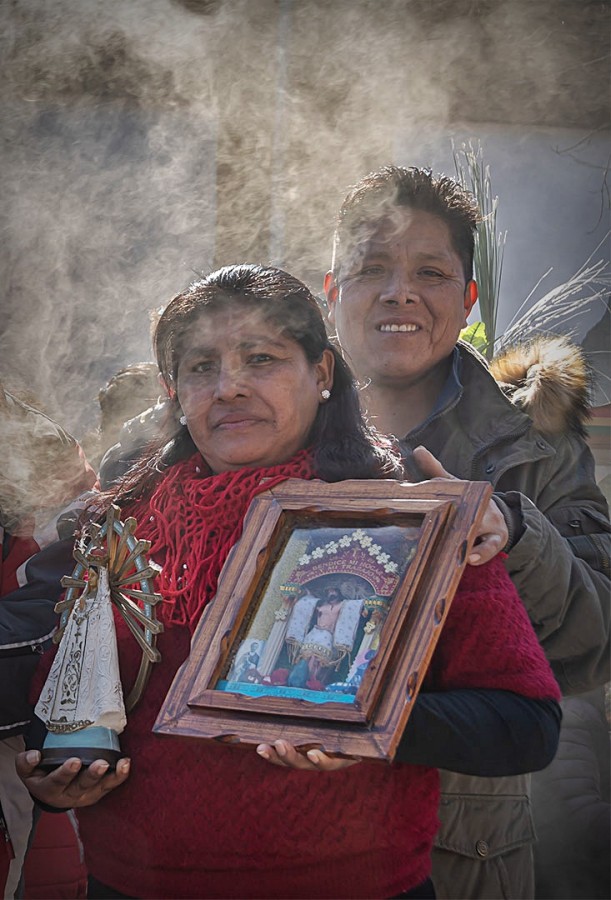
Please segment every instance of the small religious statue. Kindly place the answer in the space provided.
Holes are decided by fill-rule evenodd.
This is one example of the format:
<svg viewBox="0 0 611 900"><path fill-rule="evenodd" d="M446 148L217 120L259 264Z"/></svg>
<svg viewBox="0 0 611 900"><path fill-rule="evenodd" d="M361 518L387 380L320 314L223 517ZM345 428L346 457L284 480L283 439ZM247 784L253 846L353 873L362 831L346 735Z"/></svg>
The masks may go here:
<svg viewBox="0 0 611 900"><path fill-rule="evenodd" d="M62 585L68 588L66 598L55 607L62 614L59 647L36 708L36 714L47 727L48 733L42 752L42 766L51 768L76 755L87 765L97 759L105 759L113 768L121 755L119 736L127 722L126 711L133 707L142 694L152 663L161 658L155 646L156 636L163 628L155 617L155 605L162 598L153 592L150 581L160 568L143 557L150 548L150 542L134 539L135 519L120 522L117 507L111 507L105 525L92 527L93 534L89 546L77 545L74 554L77 565L72 575L62 578ZM113 606L122 614L144 653L136 684L125 702L119 665Z"/></svg>
<svg viewBox="0 0 611 900"><path fill-rule="evenodd" d="M290 686L322 689L332 670L337 670L340 664L352 651L362 608L367 593L354 577L344 576L338 585L325 587L320 598L306 590L295 604L288 625L286 640L293 666L288 682Z"/></svg>

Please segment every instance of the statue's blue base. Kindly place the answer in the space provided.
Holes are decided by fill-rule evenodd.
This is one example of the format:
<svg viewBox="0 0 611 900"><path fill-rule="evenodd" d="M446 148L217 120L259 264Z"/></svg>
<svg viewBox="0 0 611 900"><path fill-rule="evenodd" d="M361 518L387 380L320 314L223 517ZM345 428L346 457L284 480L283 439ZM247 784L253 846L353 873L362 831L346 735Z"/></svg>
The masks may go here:
<svg viewBox="0 0 611 900"><path fill-rule="evenodd" d="M73 732L60 734L49 731L43 745L40 767L49 769L58 767L70 758L79 757L85 766L89 765L95 760L102 759L109 763L110 767L114 769L122 754L117 733L111 729L98 726L90 726Z"/></svg>

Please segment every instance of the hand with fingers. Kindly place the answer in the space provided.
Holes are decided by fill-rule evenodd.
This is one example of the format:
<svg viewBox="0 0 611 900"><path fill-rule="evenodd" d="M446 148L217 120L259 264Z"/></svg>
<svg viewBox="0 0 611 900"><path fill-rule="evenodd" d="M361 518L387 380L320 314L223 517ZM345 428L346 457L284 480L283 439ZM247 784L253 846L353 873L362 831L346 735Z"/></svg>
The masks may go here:
<svg viewBox="0 0 611 900"><path fill-rule="evenodd" d="M66 809L93 805L107 793L122 784L128 778L130 767L130 760L125 758L118 761L115 771L109 771L109 764L103 760L97 760L87 767L83 766L81 760L75 757L69 759L50 773L38 767L41 759L41 753L35 749L17 754L15 762L17 773L32 796L42 803L62 809Z"/></svg>
<svg viewBox="0 0 611 900"><path fill-rule="evenodd" d="M264 759L274 765L278 766L306 771L330 772L347 768L361 761L359 758L349 757L330 756L318 749L311 749L306 752L299 751L293 745L283 740L278 740L271 744L263 743L257 746L257 753Z"/></svg>
<svg viewBox="0 0 611 900"><path fill-rule="evenodd" d="M468 565L477 566L486 563L504 549L509 538L509 532L504 516L492 497L480 522L472 551L467 560ZM436 457L422 445L413 450L414 458L419 468L426 477L431 480L459 480L445 469Z"/></svg>

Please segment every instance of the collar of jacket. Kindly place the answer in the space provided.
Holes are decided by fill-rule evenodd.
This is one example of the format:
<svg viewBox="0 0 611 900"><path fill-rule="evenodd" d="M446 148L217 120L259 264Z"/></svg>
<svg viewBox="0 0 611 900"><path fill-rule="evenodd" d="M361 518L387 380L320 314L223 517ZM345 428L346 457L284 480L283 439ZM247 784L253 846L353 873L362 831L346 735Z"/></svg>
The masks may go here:
<svg viewBox="0 0 611 900"><path fill-rule="evenodd" d="M554 448L534 427L531 419L508 399L492 376L484 359L469 345L459 342L455 349L452 368L433 413L424 423L407 435L400 445L403 452L406 446L412 449L421 442L437 455L441 454L441 462L458 477L496 481L509 468L555 454Z"/></svg>
<svg viewBox="0 0 611 900"><path fill-rule="evenodd" d="M483 447L507 436L524 434L532 425L532 420L506 396L490 372L484 358L468 344L459 341L454 350L451 369L434 408L427 420L407 435L405 439L414 447L419 434L424 432L438 419L459 405L461 419L476 444ZM466 393L468 402L461 403Z"/></svg>

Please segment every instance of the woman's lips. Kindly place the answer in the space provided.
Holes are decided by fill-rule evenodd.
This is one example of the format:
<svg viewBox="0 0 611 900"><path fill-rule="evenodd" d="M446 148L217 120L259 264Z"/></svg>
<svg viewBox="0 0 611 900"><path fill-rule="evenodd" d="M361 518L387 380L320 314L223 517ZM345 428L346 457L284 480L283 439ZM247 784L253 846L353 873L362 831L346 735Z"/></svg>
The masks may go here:
<svg viewBox="0 0 611 900"><path fill-rule="evenodd" d="M263 420L256 417L244 415L232 415L219 420L213 427L216 429L222 428L224 430L236 430L258 424Z"/></svg>

